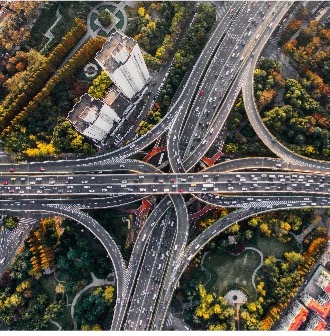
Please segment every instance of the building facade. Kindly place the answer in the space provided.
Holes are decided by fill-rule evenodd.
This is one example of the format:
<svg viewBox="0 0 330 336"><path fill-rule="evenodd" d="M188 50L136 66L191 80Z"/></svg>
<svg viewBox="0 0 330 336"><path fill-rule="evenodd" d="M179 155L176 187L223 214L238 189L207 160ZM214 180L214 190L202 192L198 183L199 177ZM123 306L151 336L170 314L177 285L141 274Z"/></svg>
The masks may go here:
<svg viewBox="0 0 330 336"><path fill-rule="evenodd" d="M114 32L104 44L101 50L97 54L95 59L108 75L114 83L127 98L131 99L138 93L146 86L150 79L150 75L143 58L141 51L137 42L123 34L119 32Z"/></svg>

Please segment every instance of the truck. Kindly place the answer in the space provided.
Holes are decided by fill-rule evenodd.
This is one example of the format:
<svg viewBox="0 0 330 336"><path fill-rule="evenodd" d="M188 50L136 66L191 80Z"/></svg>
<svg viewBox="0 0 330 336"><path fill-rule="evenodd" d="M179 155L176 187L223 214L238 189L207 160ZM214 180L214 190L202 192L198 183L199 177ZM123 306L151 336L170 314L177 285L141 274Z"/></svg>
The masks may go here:
<svg viewBox="0 0 330 336"><path fill-rule="evenodd" d="M212 183L207 183L203 184L203 187L206 188L213 188L214 186L214 184Z"/></svg>

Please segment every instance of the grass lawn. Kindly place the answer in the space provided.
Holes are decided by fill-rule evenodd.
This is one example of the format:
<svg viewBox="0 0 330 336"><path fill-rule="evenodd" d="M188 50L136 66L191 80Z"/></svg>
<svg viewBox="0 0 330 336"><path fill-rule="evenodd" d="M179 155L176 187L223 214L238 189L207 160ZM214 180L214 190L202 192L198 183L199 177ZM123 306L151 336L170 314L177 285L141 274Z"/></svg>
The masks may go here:
<svg viewBox="0 0 330 336"><path fill-rule="evenodd" d="M53 274L49 274L51 275L43 276L42 276L40 280L40 284L47 294L51 302L53 301L56 293L55 292L55 285L56 287L55 280Z"/></svg>
<svg viewBox="0 0 330 336"><path fill-rule="evenodd" d="M219 294L224 295L226 291L233 288L237 285L238 288L243 287L250 295L254 295L254 289L252 285L252 275L254 270L260 263L260 255L253 251L249 250L238 256L234 256L217 252L208 254L204 260L204 266L206 269L211 271L212 277L207 286L208 290L212 290Z"/></svg>
<svg viewBox="0 0 330 336"><path fill-rule="evenodd" d="M99 36L108 37L115 32L115 29L113 29L108 33L107 33L102 29L101 29L98 34Z"/></svg>
<svg viewBox="0 0 330 336"><path fill-rule="evenodd" d="M279 259L283 258L283 253L287 251L291 251L295 249L293 245L289 243L283 243L277 240L276 238L272 237L270 238L258 236L256 240L256 242L253 246L263 252L265 258L266 257L272 255Z"/></svg>
<svg viewBox="0 0 330 336"><path fill-rule="evenodd" d="M95 12L93 13L92 14L90 18L90 25L93 31L95 32L99 27L95 22L98 16Z"/></svg>
<svg viewBox="0 0 330 336"><path fill-rule="evenodd" d="M116 17L120 20L117 24L117 26L116 24L117 29L122 29L124 24L124 17L121 11L119 11L116 13Z"/></svg>
<svg viewBox="0 0 330 336"><path fill-rule="evenodd" d="M73 330L73 325L71 315L71 308L70 306L66 306L62 316L55 321L57 322L61 325L64 330Z"/></svg>

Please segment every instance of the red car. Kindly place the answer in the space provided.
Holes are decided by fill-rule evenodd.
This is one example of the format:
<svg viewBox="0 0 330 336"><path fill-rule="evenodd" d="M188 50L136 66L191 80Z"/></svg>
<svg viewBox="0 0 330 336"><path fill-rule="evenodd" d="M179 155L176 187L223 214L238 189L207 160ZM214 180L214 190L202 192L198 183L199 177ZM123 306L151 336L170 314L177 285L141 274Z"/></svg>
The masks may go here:
<svg viewBox="0 0 330 336"><path fill-rule="evenodd" d="M204 91L202 90L200 90L199 95L202 96L204 95Z"/></svg>
<svg viewBox="0 0 330 336"><path fill-rule="evenodd" d="M177 191L182 192L183 192L183 189L180 189Z"/></svg>
<svg viewBox="0 0 330 336"><path fill-rule="evenodd" d="M40 167L39 170L40 171L42 172L46 170L44 167Z"/></svg>
<svg viewBox="0 0 330 336"><path fill-rule="evenodd" d="M171 179L170 180L171 183L175 182L175 179L173 178Z"/></svg>
<svg viewBox="0 0 330 336"><path fill-rule="evenodd" d="M15 172L15 168L11 167L9 170L11 173L14 172Z"/></svg>
<svg viewBox="0 0 330 336"><path fill-rule="evenodd" d="M182 166L179 168L180 173L181 172L185 171L184 170Z"/></svg>
<svg viewBox="0 0 330 336"><path fill-rule="evenodd" d="M2 184L4 185L8 185L8 181L3 181Z"/></svg>

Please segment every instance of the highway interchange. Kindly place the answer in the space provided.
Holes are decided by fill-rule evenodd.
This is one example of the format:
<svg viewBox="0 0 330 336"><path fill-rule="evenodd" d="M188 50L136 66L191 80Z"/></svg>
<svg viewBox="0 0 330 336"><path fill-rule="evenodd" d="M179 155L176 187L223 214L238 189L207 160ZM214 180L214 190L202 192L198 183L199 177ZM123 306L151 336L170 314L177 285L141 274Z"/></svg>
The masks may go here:
<svg viewBox="0 0 330 336"><path fill-rule="evenodd" d="M172 104L167 114L149 133L126 146L110 153L86 159L42 162L0 166L0 208L24 217L25 213L46 213L59 214L73 219L88 229L102 243L110 258L116 275L117 300L111 330L162 330L173 293L182 273L196 254L213 238L234 223L262 212L278 209L309 207L328 207L330 203L330 163L305 158L289 151L274 138L262 123L253 98L253 71L262 49L276 28L292 6L292 2L232 2L223 18L217 22L203 51L194 66L179 96ZM196 166L216 141L224 135L223 130L230 112L240 91L242 91L246 110L251 124L260 138L279 158L250 158L227 161L196 172ZM152 195L159 200L136 238L130 260L125 262L114 240L100 224L82 210L116 207L138 201ZM216 206L238 208L226 217L219 220L188 244L189 228L189 218L186 202L189 195L203 202ZM131 158L166 134L170 174L166 173L150 164Z"/></svg>

